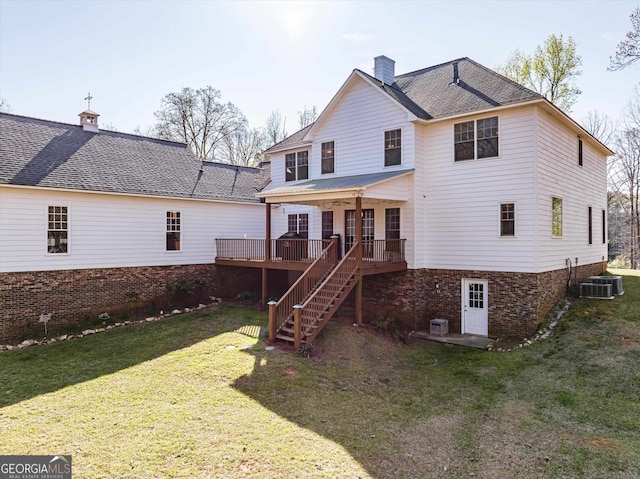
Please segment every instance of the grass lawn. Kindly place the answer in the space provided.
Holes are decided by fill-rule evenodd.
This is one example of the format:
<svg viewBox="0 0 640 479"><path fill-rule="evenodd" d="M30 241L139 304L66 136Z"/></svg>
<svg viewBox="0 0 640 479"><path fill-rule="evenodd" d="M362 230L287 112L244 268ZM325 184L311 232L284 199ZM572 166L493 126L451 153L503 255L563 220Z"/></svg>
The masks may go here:
<svg viewBox="0 0 640 479"><path fill-rule="evenodd" d="M623 272L625 294L612 301L576 300L549 339L504 355L421 341L406 346L375 334L368 327L355 328L342 321L331 322L317 340L315 357L305 358L278 350L267 351L261 338L266 328L266 314L229 306L177 316L162 321L126 327L62 343L0 352L0 454L72 454L74 478L441 478L640 478L640 273Z"/></svg>

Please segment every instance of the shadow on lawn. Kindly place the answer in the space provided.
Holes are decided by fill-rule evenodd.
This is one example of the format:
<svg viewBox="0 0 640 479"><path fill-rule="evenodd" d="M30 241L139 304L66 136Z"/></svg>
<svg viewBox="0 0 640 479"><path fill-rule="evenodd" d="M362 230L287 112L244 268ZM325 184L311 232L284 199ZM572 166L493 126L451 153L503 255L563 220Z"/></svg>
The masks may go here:
<svg viewBox="0 0 640 479"><path fill-rule="evenodd" d="M454 368L457 362L480 357L482 352L438 345L431 348L411 348L413 352L396 343L381 347L369 343L386 341L363 331L356 331L348 325L331 322L319 340L319 358L303 359L291 352L276 351L272 354L258 349L244 351L255 358L253 372L236 379L233 387L278 415L343 447L372 478L403 477L433 477L442 473L444 464L462 469L464 457L453 458L452 447L460 430L461 419L447 411L458 390L444 385L447 372L443 374L434 363L447 364ZM313 458L319 451L309 451L304 459L312 470L325 460L327 468L340 467L331 456ZM425 361L415 369L410 365L411 361ZM396 356L378 357L381 351ZM355 339L342 341L347 335ZM430 379L425 381L425 370Z"/></svg>
<svg viewBox="0 0 640 479"><path fill-rule="evenodd" d="M228 331L228 328L216 313L216 320L212 322L211 313L206 311L168 318L160 321L133 325L117 328L93 335L44 346L34 346L19 350L0 352L0 407L4 407L24 400L113 373L159 357Z"/></svg>

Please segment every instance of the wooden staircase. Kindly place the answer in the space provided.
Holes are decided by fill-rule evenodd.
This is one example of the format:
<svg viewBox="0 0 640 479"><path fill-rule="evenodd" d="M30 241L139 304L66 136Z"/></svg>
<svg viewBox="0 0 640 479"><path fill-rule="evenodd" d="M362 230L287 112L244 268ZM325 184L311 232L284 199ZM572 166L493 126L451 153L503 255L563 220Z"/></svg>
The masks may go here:
<svg viewBox="0 0 640 479"><path fill-rule="evenodd" d="M280 340L292 343L296 351L304 344L313 341L337 310L360 279L358 271L356 252L360 244L356 242L338 264L333 263L320 267L314 262L278 302L269 302L269 336L271 341ZM327 249L329 259L337 257L330 251L332 246L338 247L333 244ZM292 301L292 297L298 297L299 301ZM304 297L300 299L301 293L306 290ZM323 271L323 275L319 277L319 271Z"/></svg>

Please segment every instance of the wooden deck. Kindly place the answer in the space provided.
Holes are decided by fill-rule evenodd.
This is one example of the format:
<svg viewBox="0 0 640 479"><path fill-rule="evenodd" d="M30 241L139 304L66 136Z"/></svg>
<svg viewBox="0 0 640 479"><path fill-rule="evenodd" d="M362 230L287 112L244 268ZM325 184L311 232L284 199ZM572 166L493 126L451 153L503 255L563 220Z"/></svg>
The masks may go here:
<svg viewBox="0 0 640 479"><path fill-rule="evenodd" d="M328 245L331 240L279 239L271 239L268 252L265 239L216 239L216 247L217 255L214 263L220 265L283 270L302 271L306 270ZM404 252L405 238L396 240L363 240L362 266L362 275L368 275L407 270L407 265Z"/></svg>

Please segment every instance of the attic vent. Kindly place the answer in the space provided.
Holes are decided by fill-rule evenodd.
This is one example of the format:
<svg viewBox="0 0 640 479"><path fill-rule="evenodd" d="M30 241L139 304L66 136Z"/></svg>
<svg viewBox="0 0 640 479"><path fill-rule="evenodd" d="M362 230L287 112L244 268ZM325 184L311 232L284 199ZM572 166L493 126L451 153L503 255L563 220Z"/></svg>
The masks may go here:
<svg viewBox="0 0 640 479"><path fill-rule="evenodd" d="M612 290L612 284L581 283L580 286L580 297L585 298L608 299L613 299Z"/></svg>

